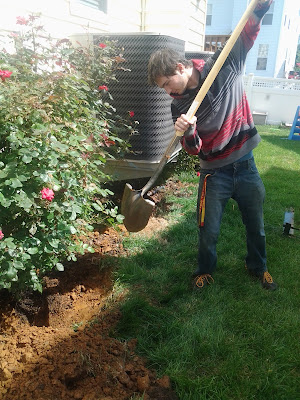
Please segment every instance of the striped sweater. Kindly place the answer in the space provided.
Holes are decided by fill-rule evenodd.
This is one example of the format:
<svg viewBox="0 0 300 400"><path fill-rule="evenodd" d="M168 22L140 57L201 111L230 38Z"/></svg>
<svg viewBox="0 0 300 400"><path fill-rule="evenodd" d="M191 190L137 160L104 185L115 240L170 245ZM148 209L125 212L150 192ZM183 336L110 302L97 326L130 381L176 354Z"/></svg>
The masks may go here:
<svg viewBox="0 0 300 400"><path fill-rule="evenodd" d="M182 145L189 154L199 155L200 165L203 168L218 168L236 161L248 153L257 146L261 139L254 125L252 116L244 89L242 76L247 54L251 48L259 32L261 19L269 8L273 0L269 0L263 5L258 5L249 19L220 71L196 113L197 119L196 129L190 133L186 132L181 141ZM200 73L199 84L197 88L185 91L182 95L176 96L172 102L171 109L174 123L181 114L186 114L202 84L220 53L221 48L205 63L201 60L192 60L194 66Z"/></svg>

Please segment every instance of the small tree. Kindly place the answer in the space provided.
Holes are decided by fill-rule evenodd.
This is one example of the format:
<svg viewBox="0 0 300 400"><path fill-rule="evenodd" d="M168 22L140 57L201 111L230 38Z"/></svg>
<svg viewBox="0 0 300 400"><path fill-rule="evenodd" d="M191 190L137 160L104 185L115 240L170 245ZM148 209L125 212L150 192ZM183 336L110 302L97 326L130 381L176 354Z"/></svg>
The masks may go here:
<svg viewBox="0 0 300 400"><path fill-rule="evenodd" d="M122 219L116 207L111 205L108 197L113 193L104 188L102 182L109 179L101 170L108 157L112 157L107 149L117 152L123 149L125 143L113 134L121 129L130 133L133 129L129 115L127 121L118 116L111 104L108 86L121 59L113 42L85 48L79 45L74 48L68 39L55 41L45 33L36 14L25 18L18 17L18 23L23 26L22 34L12 34L11 38L14 42L15 52L11 53L4 50L0 53L0 287L18 291L26 287L42 291L42 276L53 268L63 270L63 261L76 259L76 254L94 250L83 241L87 231L92 229L92 223L107 220L111 222Z"/></svg>

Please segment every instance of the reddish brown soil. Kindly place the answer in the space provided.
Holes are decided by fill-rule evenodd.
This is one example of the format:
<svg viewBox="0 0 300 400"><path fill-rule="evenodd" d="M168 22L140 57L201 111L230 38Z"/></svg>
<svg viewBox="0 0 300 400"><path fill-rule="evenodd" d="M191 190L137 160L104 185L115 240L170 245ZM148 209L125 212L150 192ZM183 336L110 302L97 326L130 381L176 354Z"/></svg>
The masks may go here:
<svg viewBox="0 0 300 400"><path fill-rule="evenodd" d="M42 295L36 293L24 295L18 303L13 303L5 291L0 292L0 400L117 400L134 399L173 400L178 399L167 376L158 378L155 372L147 368L147 362L135 353L136 340L120 341L112 337L111 333L120 317L119 304L128 293L114 289L112 274L114 259L117 263L117 257L125 254L122 244L122 237L128 233L122 225L117 231L111 228L102 233L95 232L90 235L89 241L97 251L93 254L88 254L81 257L63 272L53 274L45 278L45 289ZM153 217L141 234L151 235L167 225L166 219ZM154 200L159 201L160 195L153 193Z"/></svg>

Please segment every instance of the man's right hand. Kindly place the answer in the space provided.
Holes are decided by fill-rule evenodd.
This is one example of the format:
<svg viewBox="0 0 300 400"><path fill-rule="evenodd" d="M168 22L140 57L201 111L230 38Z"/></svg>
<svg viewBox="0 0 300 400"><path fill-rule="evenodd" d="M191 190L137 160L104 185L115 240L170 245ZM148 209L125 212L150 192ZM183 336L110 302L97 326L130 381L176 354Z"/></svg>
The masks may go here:
<svg viewBox="0 0 300 400"><path fill-rule="evenodd" d="M192 117L191 121L188 120L186 114L182 114L179 118L178 116L176 123L175 121L175 130L180 132L184 133L189 130L192 126L194 126L197 120L197 117L195 116Z"/></svg>

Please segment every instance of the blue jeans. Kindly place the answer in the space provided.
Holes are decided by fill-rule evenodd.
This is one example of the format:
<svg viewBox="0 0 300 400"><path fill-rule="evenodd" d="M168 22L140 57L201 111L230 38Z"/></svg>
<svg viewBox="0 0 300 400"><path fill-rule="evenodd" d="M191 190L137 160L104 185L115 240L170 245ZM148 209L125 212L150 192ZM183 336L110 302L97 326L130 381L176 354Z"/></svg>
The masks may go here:
<svg viewBox="0 0 300 400"><path fill-rule="evenodd" d="M238 204L246 230L247 240L247 249L246 264L248 269L258 276L267 270L266 263L266 246L263 217L263 204L265 196L265 188L256 167L253 157L244 161L238 161L221 168L213 169L201 169L197 205L197 219L199 223L200 213L199 206L200 208L202 190L206 180L205 210L203 226L199 226L198 268L195 273L198 275L205 274L211 274L216 270L217 261L216 246L219 234L221 221L224 209L227 202L232 197Z"/></svg>

